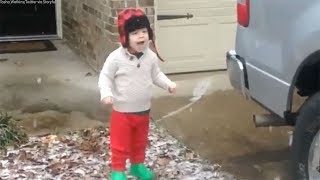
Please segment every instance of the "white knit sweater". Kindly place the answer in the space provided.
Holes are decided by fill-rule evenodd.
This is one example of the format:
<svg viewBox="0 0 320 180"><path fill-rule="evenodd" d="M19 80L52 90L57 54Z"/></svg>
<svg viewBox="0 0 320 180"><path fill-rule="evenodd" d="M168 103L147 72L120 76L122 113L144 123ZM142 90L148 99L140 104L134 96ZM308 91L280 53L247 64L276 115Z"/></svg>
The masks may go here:
<svg viewBox="0 0 320 180"><path fill-rule="evenodd" d="M98 85L100 90L101 100L106 97L109 96L113 97L113 107L116 111L123 112L138 112L147 110L151 108L152 86L156 85L166 90L172 82L160 69L158 65L158 59L155 53L148 48L144 51L142 56L139 59L135 56L131 54L124 47L119 47L108 56L100 73Z"/></svg>

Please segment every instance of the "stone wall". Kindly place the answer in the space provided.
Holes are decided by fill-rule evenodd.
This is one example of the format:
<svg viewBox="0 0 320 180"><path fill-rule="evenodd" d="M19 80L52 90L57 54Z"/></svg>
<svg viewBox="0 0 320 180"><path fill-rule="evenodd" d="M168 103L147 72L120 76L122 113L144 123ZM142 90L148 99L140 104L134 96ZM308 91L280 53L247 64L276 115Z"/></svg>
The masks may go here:
<svg viewBox="0 0 320 180"><path fill-rule="evenodd" d="M117 16L119 11L126 7L138 7L144 10L148 16L151 24L154 24L154 0L62 0L63 33L64 39L66 39L70 47L84 59L95 71L100 71L105 60L109 53L111 52L119 46L119 39L117 25Z"/></svg>

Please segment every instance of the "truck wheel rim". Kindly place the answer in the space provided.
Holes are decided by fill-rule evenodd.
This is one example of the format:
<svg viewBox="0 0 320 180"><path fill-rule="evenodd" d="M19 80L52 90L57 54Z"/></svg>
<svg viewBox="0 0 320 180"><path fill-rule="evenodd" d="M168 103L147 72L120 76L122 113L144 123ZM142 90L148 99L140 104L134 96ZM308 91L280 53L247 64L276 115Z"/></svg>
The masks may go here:
<svg viewBox="0 0 320 180"><path fill-rule="evenodd" d="M312 180L316 180L320 179L320 132L319 130L317 134L314 138L310 148L308 162L308 169L309 179Z"/></svg>

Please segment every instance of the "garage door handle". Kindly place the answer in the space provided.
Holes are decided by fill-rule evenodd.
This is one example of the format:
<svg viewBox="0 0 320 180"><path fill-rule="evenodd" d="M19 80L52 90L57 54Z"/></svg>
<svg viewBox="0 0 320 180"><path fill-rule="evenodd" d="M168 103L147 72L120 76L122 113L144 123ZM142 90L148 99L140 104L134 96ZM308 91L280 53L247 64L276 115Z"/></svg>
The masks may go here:
<svg viewBox="0 0 320 180"><path fill-rule="evenodd" d="M177 19L186 18L188 19L193 18L193 14L188 13L185 15L157 15L157 20L166 20Z"/></svg>

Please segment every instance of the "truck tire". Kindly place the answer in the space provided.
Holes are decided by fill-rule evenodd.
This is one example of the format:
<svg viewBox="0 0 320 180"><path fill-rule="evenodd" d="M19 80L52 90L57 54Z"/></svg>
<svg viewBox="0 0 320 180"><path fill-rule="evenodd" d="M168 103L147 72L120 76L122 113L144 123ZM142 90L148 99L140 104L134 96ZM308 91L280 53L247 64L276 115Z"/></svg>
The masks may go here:
<svg viewBox="0 0 320 180"><path fill-rule="evenodd" d="M293 172L293 178L297 180L311 180L320 179L320 168L319 170L320 162L320 133L319 129L320 125L320 91L309 98L303 105L299 113L295 127L295 130L293 136L292 148Z"/></svg>

